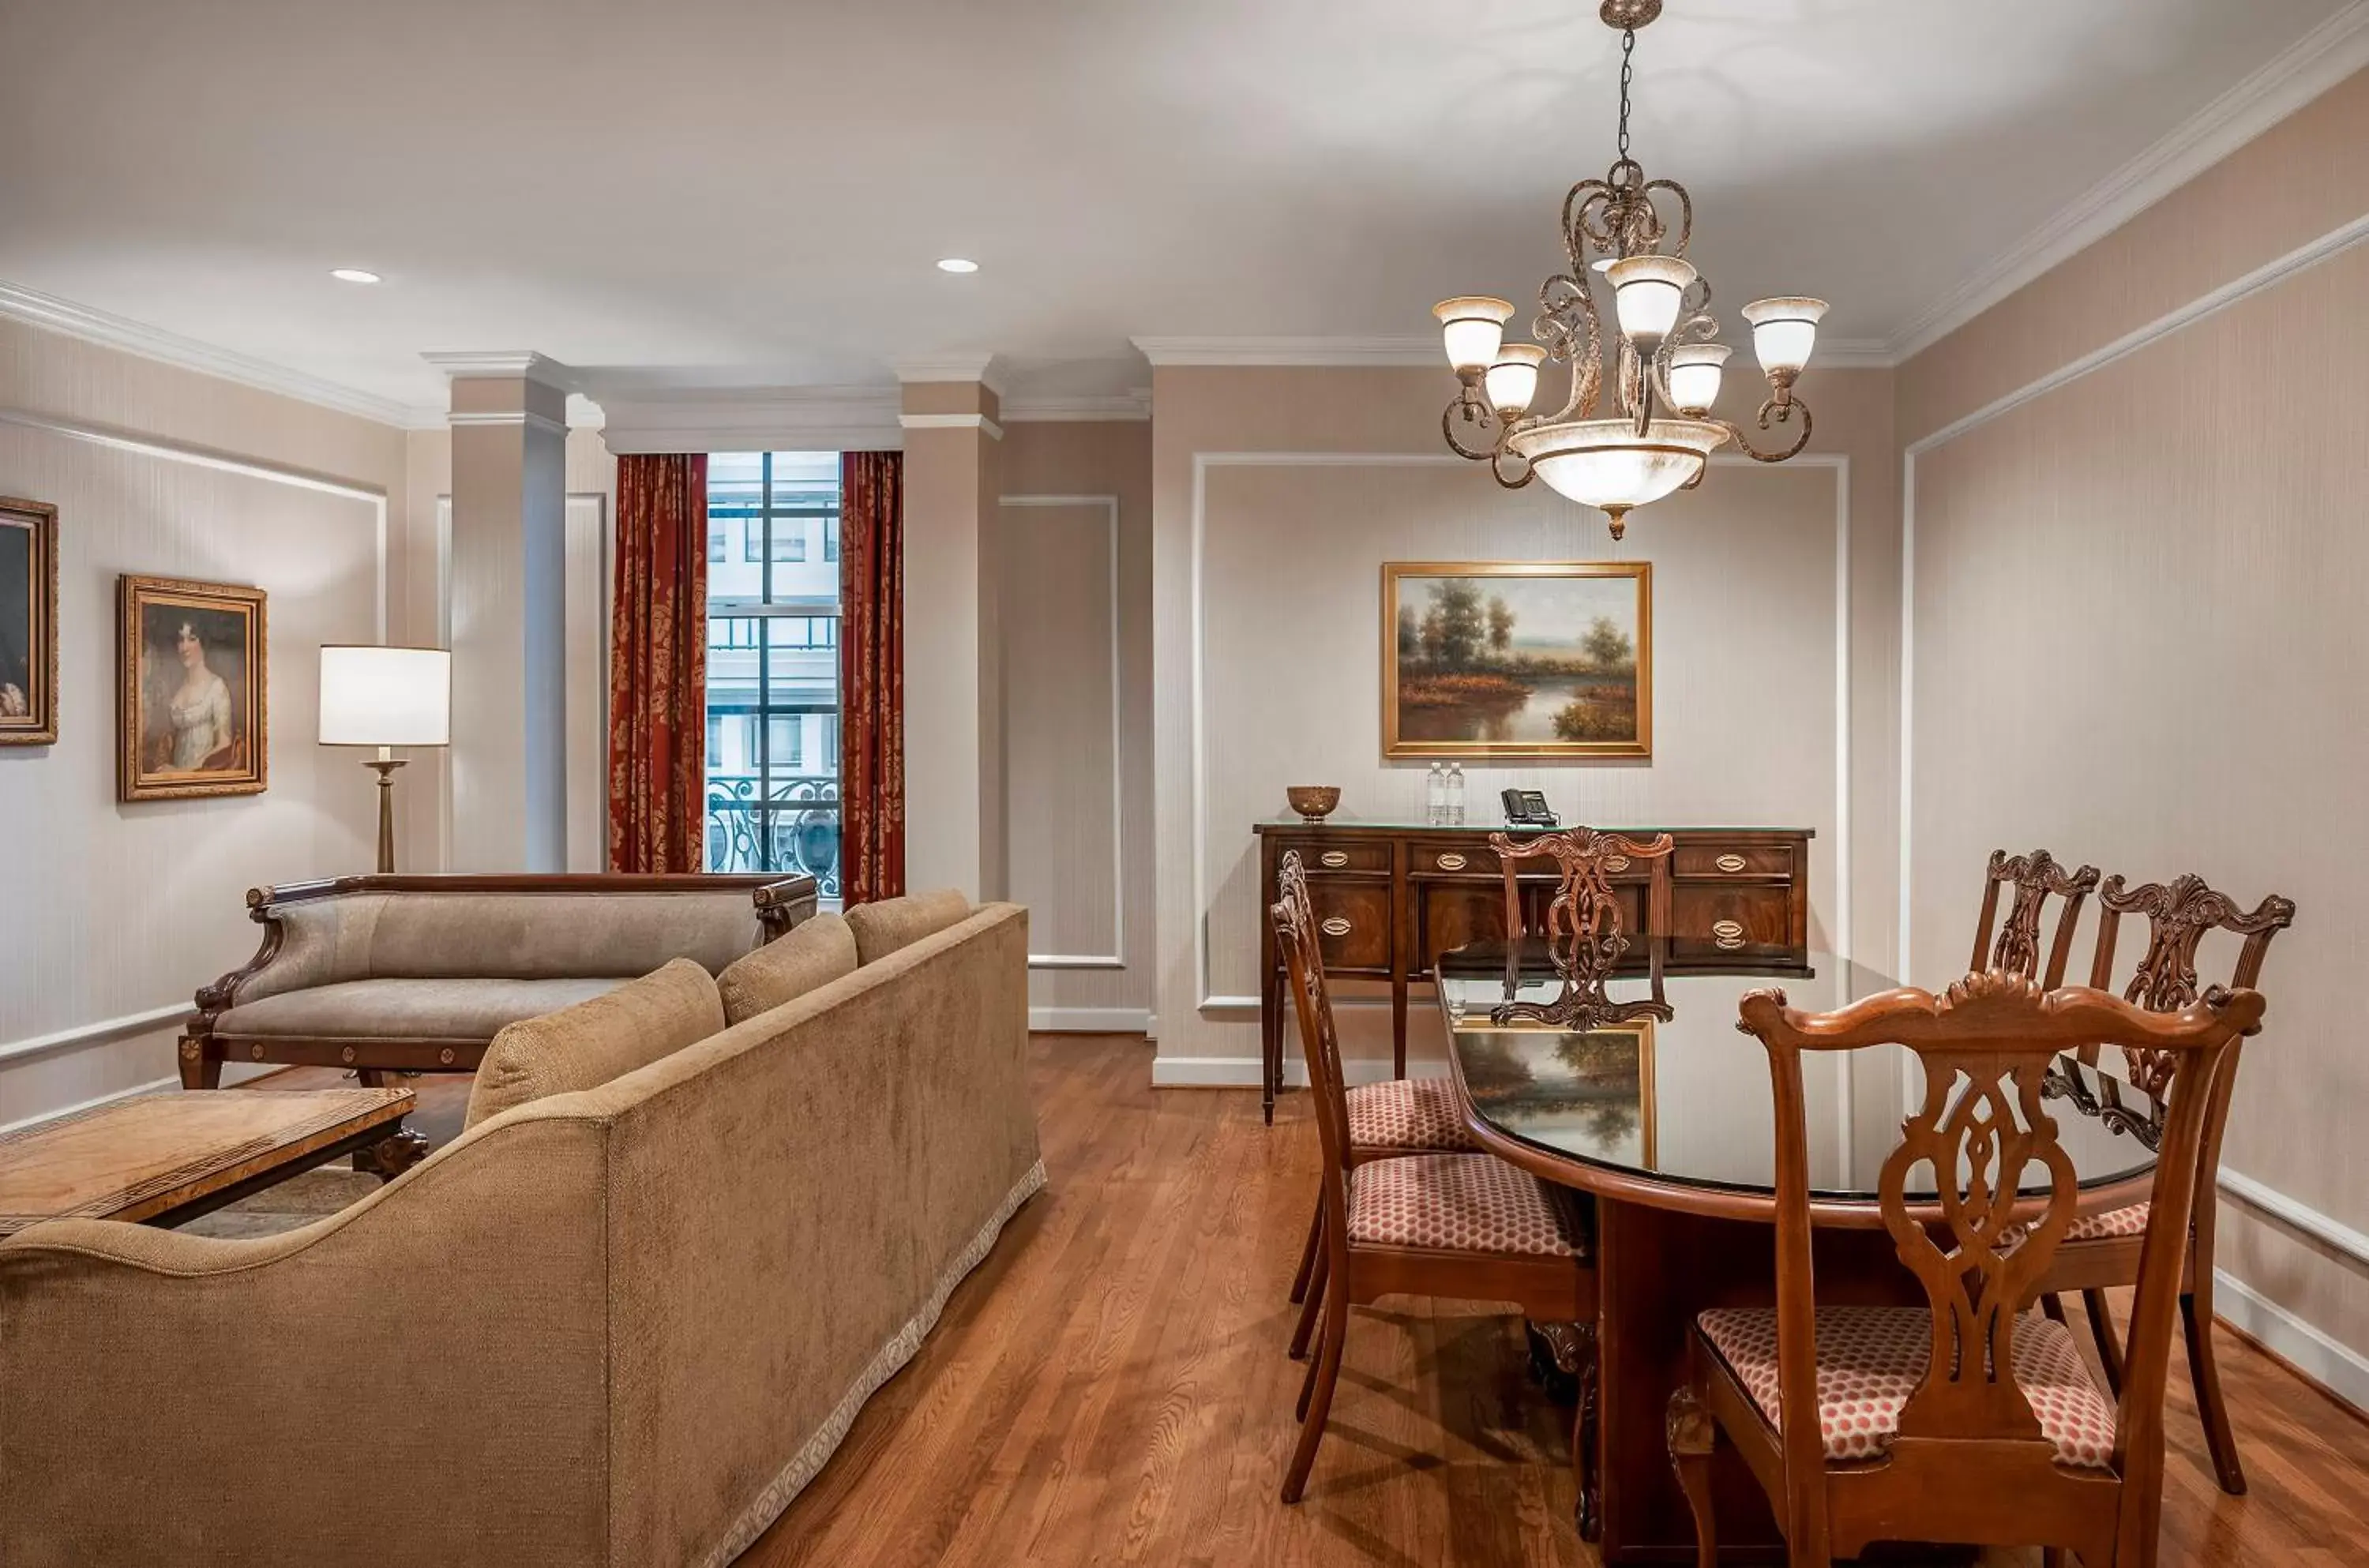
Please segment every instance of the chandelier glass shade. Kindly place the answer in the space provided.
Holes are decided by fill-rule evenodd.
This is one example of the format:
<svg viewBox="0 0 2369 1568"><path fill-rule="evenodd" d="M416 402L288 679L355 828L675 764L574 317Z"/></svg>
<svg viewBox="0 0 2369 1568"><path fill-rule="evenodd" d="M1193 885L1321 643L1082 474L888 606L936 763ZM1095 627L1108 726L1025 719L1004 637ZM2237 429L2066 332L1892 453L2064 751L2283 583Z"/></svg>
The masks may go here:
<svg viewBox="0 0 2369 1568"><path fill-rule="evenodd" d="M1741 427L1713 414L1732 348L1719 341L1709 283L1685 257L1693 222L1691 198L1675 180L1648 178L1630 155L1630 93L1636 31L1660 15L1663 0L1602 0L1598 15L1622 36L1618 155L1605 177L1574 184L1564 200L1561 227L1569 267L1542 284L1528 342L1505 340L1516 307L1493 296L1459 296L1434 309L1459 389L1441 418L1446 442L1460 456L1488 464L1500 485L1520 488L1536 477L1571 499L1606 511L1618 540L1629 511L1702 482L1712 452L1730 442L1757 462L1780 463L1803 451L1812 430L1811 414L1793 388L1812 352L1825 302L1802 297L1770 298L1743 307L1770 396L1759 407L1757 429L1787 428L1791 439L1766 451L1754 446ZM1569 367L1568 397L1552 411L1531 413L1547 363ZM1596 296L1598 277L1610 292L1609 326Z"/></svg>

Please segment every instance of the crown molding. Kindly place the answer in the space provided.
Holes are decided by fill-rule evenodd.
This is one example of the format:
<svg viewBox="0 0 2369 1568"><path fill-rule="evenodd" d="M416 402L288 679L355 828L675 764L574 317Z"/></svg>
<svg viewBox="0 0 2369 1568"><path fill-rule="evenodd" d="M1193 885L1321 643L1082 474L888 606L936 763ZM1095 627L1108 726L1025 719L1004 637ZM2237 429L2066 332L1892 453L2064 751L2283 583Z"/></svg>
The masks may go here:
<svg viewBox="0 0 2369 1568"><path fill-rule="evenodd" d="M440 414L359 390L301 372L11 283L0 282L0 315L81 340L382 424L408 429L441 422Z"/></svg>
<svg viewBox="0 0 2369 1568"><path fill-rule="evenodd" d="M869 384L738 389L660 389L639 392L592 390L603 417L602 440L613 453L808 450L902 450L901 394L898 387Z"/></svg>
<svg viewBox="0 0 2369 1568"><path fill-rule="evenodd" d="M492 350L488 351L427 351L420 357L452 381L485 379L524 380L564 392L580 391L577 375L569 367L532 350Z"/></svg>
<svg viewBox="0 0 2369 1568"><path fill-rule="evenodd" d="M1148 386L1116 395L1069 396L1012 396L1001 402L1001 418L1005 424L1026 422L1118 422L1149 420L1152 416L1151 392Z"/></svg>
<svg viewBox="0 0 2369 1568"><path fill-rule="evenodd" d="M1001 441L1004 430L996 420L978 413L899 413L898 419L899 429L969 429L981 430L990 440Z"/></svg>
<svg viewBox="0 0 2369 1568"><path fill-rule="evenodd" d="M1894 362L1911 358L2123 224L2369 64L2369 0L2356 0L2222 94L2166 136L2067 204L1995 260L1970 277L1893 337L1890 347Z"/></svg>
<svg viewBox="0 0 2369 1568"><path fill-rule="evenodd" d="M896 361L893 367L899 383L976 383L984 385L1001 399L1004 395L1005 383L999 356L990 352L974 354L926 356Z"/></svg>

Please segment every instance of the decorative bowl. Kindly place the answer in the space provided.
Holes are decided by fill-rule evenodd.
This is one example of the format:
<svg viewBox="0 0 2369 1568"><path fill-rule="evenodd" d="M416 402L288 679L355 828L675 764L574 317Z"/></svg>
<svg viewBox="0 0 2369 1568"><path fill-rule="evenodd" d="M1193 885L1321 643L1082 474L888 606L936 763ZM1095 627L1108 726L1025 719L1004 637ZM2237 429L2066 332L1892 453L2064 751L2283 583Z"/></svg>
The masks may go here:
<svg viewBox="0 0 2369 1568"><path fill-rule="evenodd" d="M1337 807L1341 795L1340 786L1292 786L1286 789L1288 805L1309 823L1321 821Z"/></svg>

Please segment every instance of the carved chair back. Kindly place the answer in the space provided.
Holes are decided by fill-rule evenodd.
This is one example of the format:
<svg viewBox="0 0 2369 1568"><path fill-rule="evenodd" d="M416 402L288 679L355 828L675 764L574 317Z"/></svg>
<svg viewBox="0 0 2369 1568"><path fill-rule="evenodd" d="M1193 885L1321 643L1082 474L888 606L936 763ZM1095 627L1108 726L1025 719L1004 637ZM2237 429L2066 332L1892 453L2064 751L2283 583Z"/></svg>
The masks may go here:
<svg viewBox="0 0 2369 1568"><path fill-rule="evenodd" d="M2296 905L2277 894L2267 897L2249 913L2193 874L2182 874L2169 884L2148 883L2128 890L2121 875L2108 879L2100 888L2099 927L2089 984L2100 990L2112 990L2119 925L2125 914L2144 914L2148 923L2147 944L2122 994L2125 1000L2152 1012L2175 1012L2198 1001L2203 992L2198 969L2198 950L2203 936L2218 930L2243 937L2228 982L2232 989L2255 989L2272 938L2293 923ZM2152 1056L2126 1052L2134 1085L2160 1100L2164 1065ZM2218 1085L2224 1098L2235 1076L2234 1065ZM2083 1057L2094 1063L2097 1052L2093 1045Z"/></svg>
<svg viewBox="0 0 2369 1568"><path fill-rule="evenodd" d="M1940 997L1913 988L1891 991L1822 1015L1790 1009L1780 990L1756 990L1743 1001L1739 1028L1760 1038L1768 1051L1776 1106L1777 1294L1780 1405L1786 1412L1815 1412L1817 1360L1802 1054L1899 1044L1916 1051L1925 1070L1926 1093L1879 1175L1879 1208L1902 1262L1922 1284L1931 1312L1931 1352L1928 1373L1902 1411L1891 1460L1912 1459L1918 1474L1961 1474L1968 1485L2045 1483L2053 1448L2009 1368L2019 1308L2031 1298L2077 1207L2077 1173L2042 1103L2044 1074L2058 1055L2098 1042L2162 1053L2174 1078L2210 1085L2237 1038L2258 1028L2263 1001L2257 992L2215 990L2178 1013L2156 1013L2092 989L2049 990L2027 977L1995 969L1970 974ZM2159 1221L2144 1244L2117 1422L2113 1468L2143 1503L2160 1472L2162 1392L2208 1094L2175 1094L2152 1190ZM1795 1551L1828 1539L1822 1438L1816 1420L1787 1420L1782 1435L1788 1537ZM1930 1166L1936 1196L1911 1201L1907 1179L1919 1165Z"/></svg>
<svg viewBox="0 0 2369 1568"><path fill-rule="evenodd" d="M2098 886L2100 873L2093 864L2068 872L2044 849L2028 854L2010 856L2004 851L1994 851L1989 859L1970 971L1998 969L2040 980L2045 988L2062 985L2083 903ZM2063 901L2043 968L2040 944L2046 901L2053 896ZM1993 935L2003 887L2012 892L2005 918Z"/></svg>
<svg viewBox="0 0 2369 1568"><path fill-rule="evenodd" d="M1333 1217L1345 1215L1345 1175L1351 1162L1344 1073L1333 1013L1326 985L1313 903L1298 852L1287 851L1278 866L1278 898L1270 912L1283 957L1306 1060L1322 1152L1325 1212Z"/></svg>
<svg viewBox="0 0 2369 1568"><path fill-rule="evenodd" d="M1510 949L1529 934L1521 902L1517 862L1550 858L1559 869L1559 885L1549 904L1541 936L1559 972L1584 987L1593 987L1608 975L1628 945L1610 878L1639 860L1651 863L1646 930L1652 936L1667 937L1670 924L1670 858L1676 845L1667 832L1642 840L1578 826L1518 841L1502 832L1491 833L1488 842L1499 860L1503 875L1506 939Z"/></svg>

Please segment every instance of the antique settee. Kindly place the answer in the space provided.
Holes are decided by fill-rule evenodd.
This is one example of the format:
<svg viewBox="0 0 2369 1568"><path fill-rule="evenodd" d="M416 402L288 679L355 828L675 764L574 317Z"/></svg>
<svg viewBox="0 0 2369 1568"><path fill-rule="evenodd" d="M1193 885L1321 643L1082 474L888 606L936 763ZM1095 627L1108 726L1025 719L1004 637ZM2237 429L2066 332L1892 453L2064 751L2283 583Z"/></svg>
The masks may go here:
<svg viewBox="0 0 2369 1568"><path fill-rule="evenodd" d="M179 1070L186 1088L217 1087L225 1060L349 1067L373 1084L385 1070L472 1072L502 1026L584 1001L677 957L692 957L711 974L815 912L817 883L807 876L560 874L360 875L249 890L248 914L265 929L257 956L196 993L197 1012L179 1044Z"/></svg>
<svg viewBox="0 0 2369 1568"><path fill-rule="evenodd" d="M828 913L727 969L726 985L682 960L578 1007L506 1029L478 1080L464 1133L346 1210L276 1237L228 1241L96 1219L45 1222L0 1242L0 1559L12 1568L369 1564L381 1568L721 1564L748 1546L821 1468L868 1395L915 1354L952 1291L1045 1178L1028 1083L1025 911L956 904L951 926L910 908L853 925Z"/></svg>

